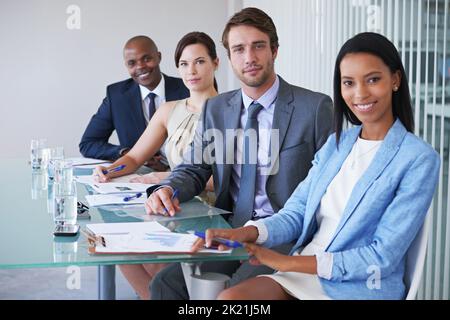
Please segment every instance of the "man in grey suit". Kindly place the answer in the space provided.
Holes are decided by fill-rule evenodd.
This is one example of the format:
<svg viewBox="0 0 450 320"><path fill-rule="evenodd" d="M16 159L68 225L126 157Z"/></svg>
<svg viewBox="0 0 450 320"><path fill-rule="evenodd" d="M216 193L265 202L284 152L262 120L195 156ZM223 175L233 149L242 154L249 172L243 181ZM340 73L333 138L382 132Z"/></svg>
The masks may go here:
<svg viewBox="0 0 450 320"><path fill-rule="evenodd" d="M146 203L146 211L151 214L166 214L175 215L179 209L179 201L187 201L203 191L209 178L213 175L216 198L216 206L234 212L229 222L235 227L272 215L283 206L296 187L307 175L314 155L325 142L332 131L332 101L328 96L290 85L275 73L274 64L278 51L278 37L272 19L260 9L246 8L232 16L225 28L222 38L234 71L240 80L242 89L225 93L206 101L196 133L190 156L186 155L184 162L175 169L169 178L160 185L147 189L149 197ZM160 271L153 280L151 287L151 299L189 299L180 264L173 264ZM254 276L274 272L266 266L254 266L248 262L229 261L202 263L202 271L224 273L232 276L231 285ZM275 248L287 254L291 245ZM171 199L175 189L179 191L178 198Z"/></svg>

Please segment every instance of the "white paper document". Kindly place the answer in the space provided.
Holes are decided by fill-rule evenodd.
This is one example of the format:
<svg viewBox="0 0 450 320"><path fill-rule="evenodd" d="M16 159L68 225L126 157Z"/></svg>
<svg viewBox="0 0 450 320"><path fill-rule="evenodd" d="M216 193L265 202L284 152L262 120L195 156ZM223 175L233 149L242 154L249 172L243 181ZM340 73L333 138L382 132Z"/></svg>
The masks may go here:
<svg viewBox="0 0 450 320"><path fill-rule="evenodd" d="M90 168L94 168L98 165L103 164L107 164L112 162L104 160L98 159L89 158L77 157L72 157L74 158L70 158L66 159L69 160L73 162L73 166L76 167Z"/></svg>
<svg viewBox="0 0 450 320"><path fill-rule="evenodd" d="M88 229L93 233L97 235L113 234L122 233L147 232L169 232L170 230L159 223L155 222L128 222L124 223L107 223L87 224L86 227Z"/></svg>
<svg viewBox="0 0 450 320"><path fill-rule="evenodd" d="M145 192L140 192L142 196L138 197L133 197L137 193L125 193L103 194L87 195L85 196L86 200L91 207L110 205L144 205L146 200L147 200L147 196ZM132 198L127 201L126 202L125 198Z"/></svg>
<svg viewBox="0 0 450 320"><path fill-rule="evenodd" d="M137 173L111 179L111 182L101 183L95 181L93 175L76 176L75 179L77 182L88 185L95 191L101 194L122 193L144 192L151 186L154 184L132 183L129 182L132 178L139 177Z"/></svg>
<svg viewBox="0 0 450 320"><path fill-rule="evenodd" d="M168 229L156 222L138 222L136 223L123 223L95 224L87 225L88 229L98 235L102 236L105 242L105 246L97 245L95 249L95 253L185 253L189 253L193 244L199 238L192 234L183 234L171 232ZM204 253L215 253L222 254L231 252L231 250L221 251L207 248L198 251Z"/></svg>

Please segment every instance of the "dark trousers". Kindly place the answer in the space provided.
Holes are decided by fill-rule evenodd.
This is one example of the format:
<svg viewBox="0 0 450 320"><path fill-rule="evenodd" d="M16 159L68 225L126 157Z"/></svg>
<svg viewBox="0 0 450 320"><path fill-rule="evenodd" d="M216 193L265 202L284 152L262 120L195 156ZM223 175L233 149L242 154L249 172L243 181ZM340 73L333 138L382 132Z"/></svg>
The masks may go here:
<svg viewBox="0 0 450 320"><path fill-rule="evenodd" d="M173 263L162 270L154 277L150 287L152 300L189 300L189 296L180 263ZM216 262L205 262L201 264L201 272L217 272L230 276L230 286L233 286L245 280L264 274L270 274L274 272L274 270L264 265L259 265L255 266L246 261L242 263L238 261L220 261ZM294 244L290 243L272 249L284 254L288 254Z"/></svg>

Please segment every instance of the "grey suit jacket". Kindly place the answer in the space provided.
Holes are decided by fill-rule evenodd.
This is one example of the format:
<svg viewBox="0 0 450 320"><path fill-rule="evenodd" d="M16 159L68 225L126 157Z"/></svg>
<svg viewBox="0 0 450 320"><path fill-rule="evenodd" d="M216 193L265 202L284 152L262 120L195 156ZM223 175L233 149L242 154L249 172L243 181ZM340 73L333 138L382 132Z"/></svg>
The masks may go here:
<svg viewBox="0 0 450 320"><path fill-rule="evenodd" d="M329 96L287 84L280 76L280 86L275 105L272 129L279 129L279 148L272 157L273 174L268 177L266 185L266 191L272 207L275 213L282 208L296 187L307 175L314 155L326 141L328 137L332 132L332 102ZM233 210L233 203L230 193L231 175L233 164L225 162L228 152L228 159L234 159L230 152L234 152L234 139L226 139L226 131L239 129L240 123L241 110L243 106L241 89L224 93L208 100L205 104L190 151L185 155L183 163L176 167L167 180L163 181L161 185L168 185L179 191L179 198L181 202L189 200L203 191L208 180L212 173L214 180L214 185L216 196L216 207L231 211ZM146 191L149 195L157 186L153 186ZM211 132L222 132L211 136ZM226 151L221 152L226 145Z"/></svg>

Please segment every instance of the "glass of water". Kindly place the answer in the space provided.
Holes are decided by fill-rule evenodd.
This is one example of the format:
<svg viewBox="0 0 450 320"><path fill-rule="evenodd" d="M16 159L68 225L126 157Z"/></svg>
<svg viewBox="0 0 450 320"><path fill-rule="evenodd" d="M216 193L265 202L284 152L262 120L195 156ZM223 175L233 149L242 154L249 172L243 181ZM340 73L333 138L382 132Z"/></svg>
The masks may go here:
<svg viewBox="0 0 450 320"><path fill-rule="evenodd" d="M57 160L53 161L54 181L55 183L66 184L71 183L73 180L73 162L70 160L61 159L63 160Z"/></svg>
<svg viewBox="0 0 450 320"><path fill-rule="evenodd" d="M31 197L34 201L35 200L44 198L47 192L48 186L48 176L46 171L37 170L33 170L32 172L31 179Z"/></svg>
<svg viewBox="0 0 450 320"><path fill-rule="evenodd" d="M54 183L53 187L54 201L54 206L53 210L54 216L54 220L55 224L71 225L75 225L77 221L77 194L76 183L77 182L73 181L69 183Z"/></svg>
<svg viewBox="0 0 450 320"><path fill-rule="evenodd" d="M34 139L32 140L31 141L31 152L30 157L31 165L32 169L36 169L37 170L42 169L43 164L44 165L46 153L43 149L46 149L46 143L47 143L46 139Z"/></svg>
<svg viewBox="0 0 450 320"><path fill-rule="evenodd" d="M55 163L61 160L64 160L64 148L60 146L59 147L55 147L49 148L49 156L48 171L48 175L49 179L53 180L55 171Z"/></svg>

